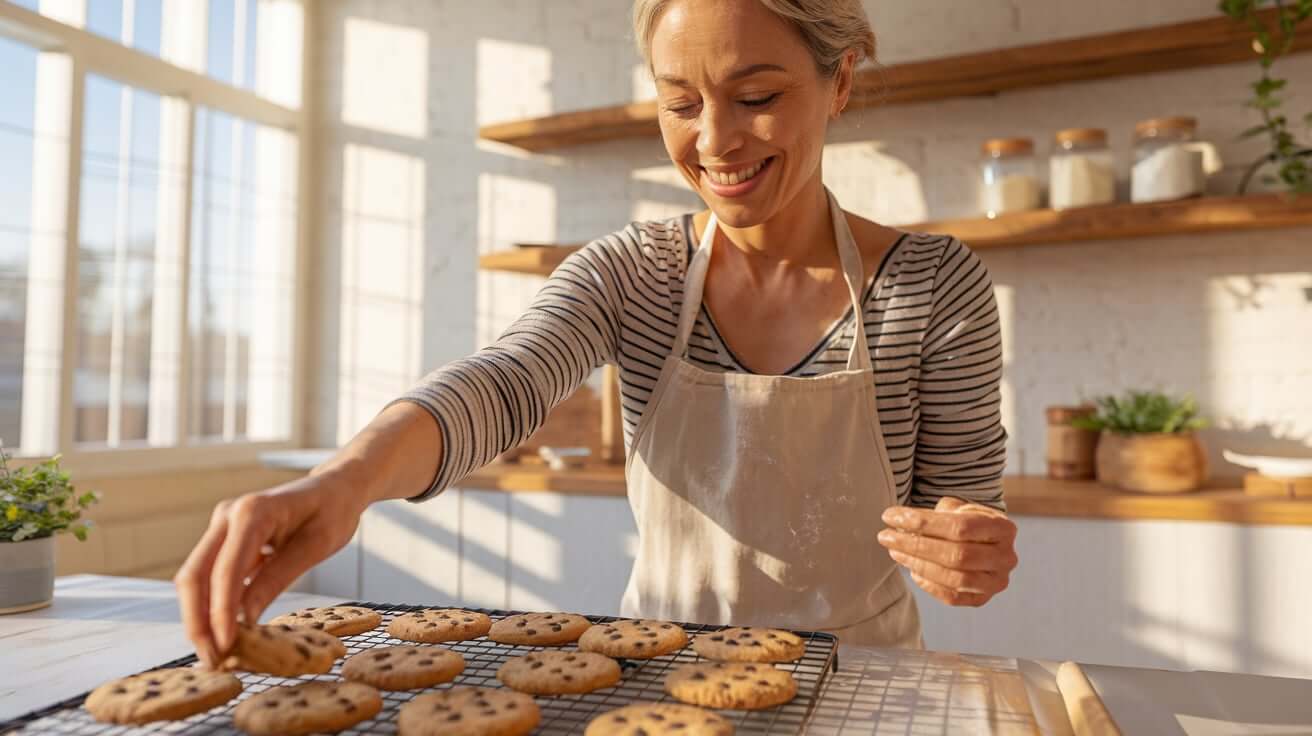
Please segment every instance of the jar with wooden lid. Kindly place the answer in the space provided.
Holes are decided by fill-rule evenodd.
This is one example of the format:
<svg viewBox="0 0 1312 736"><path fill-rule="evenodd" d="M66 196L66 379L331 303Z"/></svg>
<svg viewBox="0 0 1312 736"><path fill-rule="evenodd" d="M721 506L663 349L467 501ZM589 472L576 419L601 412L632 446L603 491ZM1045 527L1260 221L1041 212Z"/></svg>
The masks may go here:
<svg viewBox="0 0 1312 736"><path fill-rule="evenodd" d="M1146 120L1137 124L1135 129L1134 162L1131 178L1131 197L1134 202L1150 202L1178 200L1203 195L1206 183L1205 150L1197 141L1197 119L1190 117L1166 117Z"/></svg>
<svg viewBox="0 0 1312 736"><path fill-rule="evenodd" d="M1094 479L1096 469L1096 454L1099 432L1075 427L1072 423L1077 419L1093 415L1097 409L1093 405L1049 407L1046 411L1047 427L1047 469L1049 478L1065 480Z"/></svg>
<svg viewBox="0 0 1312 736"><path fill-rule="evenodd" d="M1055 147L1050 159L1050 206L1056 210L1112 203L1116 198L1116 179L1114 158L1108 146L1108 138L1105 130L1093 128L1076 128L1059 131L1055 136Z"/></svg>
<svg viewBox="0 0 1312 736"><path fill-rule="evenodd" d="M990 218L1009 213L1036 209L1040 207L1041 190L1034 150L1033 140L1026 138L991 139L983 144L981 170L982 175L981 204L985 215Z"/></svg>

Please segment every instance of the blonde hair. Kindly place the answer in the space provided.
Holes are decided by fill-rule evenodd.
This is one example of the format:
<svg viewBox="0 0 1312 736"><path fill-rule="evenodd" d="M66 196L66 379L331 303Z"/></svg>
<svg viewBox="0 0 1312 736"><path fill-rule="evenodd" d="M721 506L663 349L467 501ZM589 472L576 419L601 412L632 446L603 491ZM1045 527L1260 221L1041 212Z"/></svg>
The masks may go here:
<svg viewBox="0 0 1312 736"><path fill-rule="evenodd" d="M790 23L797 29L811 53L822 76L831 77L835 74L845 53L855 50L857 65L866 59L875 60L876 41L865 11L860 0L759 0L766 8ZM635 0L633 10L634 36L640 52L650 69L651 63L651 42L657 23L671 0Z"/></svg>

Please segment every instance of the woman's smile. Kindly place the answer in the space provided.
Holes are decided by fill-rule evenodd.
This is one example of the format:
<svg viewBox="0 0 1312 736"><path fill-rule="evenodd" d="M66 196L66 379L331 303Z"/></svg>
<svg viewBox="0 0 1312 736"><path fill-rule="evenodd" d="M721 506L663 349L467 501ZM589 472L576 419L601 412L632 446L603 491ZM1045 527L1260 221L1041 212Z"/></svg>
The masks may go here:
<svg viewBox="0 0 1312 736"><path fill-rule="evenodd" d="M755 190L764 179L775 158L772 156L745 166L740 165L732 167L719 166L711 167L700 167L702 183L717 196L728 198L742 197Z"/></svg>

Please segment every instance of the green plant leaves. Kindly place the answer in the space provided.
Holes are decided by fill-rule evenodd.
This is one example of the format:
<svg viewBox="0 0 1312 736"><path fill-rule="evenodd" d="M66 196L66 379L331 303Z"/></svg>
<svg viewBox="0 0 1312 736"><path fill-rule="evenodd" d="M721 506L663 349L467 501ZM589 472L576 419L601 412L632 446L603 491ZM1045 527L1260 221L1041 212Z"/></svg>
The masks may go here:
<svg viewBox="0 0 1312 736"><path fill-rule="evenodd" d="M1074 426L1095 431L1107 430L1124 434L1163 433L1174 433L1191 431L1205 427L1206 421L1199 417L1197 403L1191 396L1176 399L1160 392L1130 391L1124 397L1106 396L1096 399L1097 411L1091 416L1074 420Z"/></svg>
<svg viewBox="0 0 1312 736"><path fill-rule="evenodd" d="M82 512L99 501L99 494L92 492L78 494L67 473L59 469L59 456L30 467L11 470L8 464L10 456L4 448L0 446L0 542L17 542L51 536L67 530L80 540L85 540L90 522L81 520Z"/></svg>
<svg viewBox="0 0 1312 736"><path fill-rule="evenodd" d="M1312 168L1303 159L1307 155L1289 131L1287 117L1275 114L1285 101L1276 95L1287 87L1287 80L1271 77L1269 73L1275 61L1292 50L1298 25L1312 16L1312 0L1283 1L1277 0L1221 0L1217 6L1222 13L1236 20L1246 22L1253 34L1253 48L1260 56L1261 78L1252 84L1254 96L1244 105L1260 112L1264 122L1242 133L1241 139L1267 134L1271 141L1271 150L1252 165L1250 174L1240 184L1240 194L1244 191L1251 174L1268 164L1276 164L1278 176L1264 175L1261 180L1270 184L1280 181L1289 192L1312 193ZM1274 2L1278 9L1275 26L1268 26L1258 12L1262 7ZM1304 119L1312 127L1312 114Z"/></svg>

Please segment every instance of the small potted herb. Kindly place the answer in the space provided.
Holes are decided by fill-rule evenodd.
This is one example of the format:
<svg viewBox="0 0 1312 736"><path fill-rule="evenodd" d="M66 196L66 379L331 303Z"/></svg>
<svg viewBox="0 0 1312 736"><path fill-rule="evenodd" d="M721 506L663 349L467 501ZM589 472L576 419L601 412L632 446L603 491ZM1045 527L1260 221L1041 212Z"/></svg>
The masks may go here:
<svg viewBox="0 0 1312 736"><path fill-rule="evenodd" d="M0 614L32 610L49 605L53 596L55 565L54 535L68 531L80 540L85 540L90 521L80 519L82 512L100 499L94 491L79 495L66 473L59 468L59 456L33 466L14 470L9 468L9 454L0 445Z"/></svg>
<svg viewBox="0 0 1312 736"><path fill-rule="evenodd" d="M1156 493L1171 493L1197 490L1206 479L1208 470L1205 450L1195 431L1207 425L1199 416L1196 402L1190 397L1175 398L1160 392L1132 391L1121 397L1105 396L1096 401L1097 411L1092 415L1074 420L1075 426L1100 432L1096 453L1096 476L1099 482L1132 491Z"/></svg>

